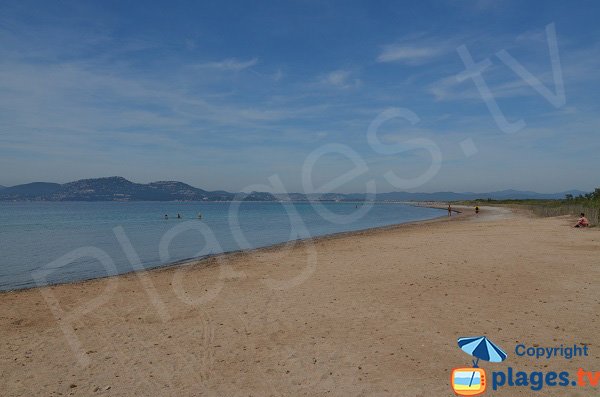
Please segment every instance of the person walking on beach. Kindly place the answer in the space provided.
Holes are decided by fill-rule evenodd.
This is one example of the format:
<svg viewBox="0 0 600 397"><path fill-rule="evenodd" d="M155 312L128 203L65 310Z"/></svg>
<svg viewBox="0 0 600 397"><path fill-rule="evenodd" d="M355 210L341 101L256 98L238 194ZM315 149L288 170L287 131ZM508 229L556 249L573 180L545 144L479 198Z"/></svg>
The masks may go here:
<svg viewBox="0 0 600 397"><path fill-rule="evenodd" d="M477 206L476 205L475 210L476 215L480 214L479 213L479 207Z"/></svg>
<svg viewBox="0 0 600 397"><path fill-rule="evenodd" d="M588 227L589 225L589 220L586 218L584 213L581 213L580 215L581 217L579 218L577 223L574 227L578 228L583 227Z"/></svg>
<svg viewBox="0 0 600 397"><path fill-rule="evenodd" d="M448 216L451 217L452 215L452 211L451 206L452 205L448 204Z"/></svg>

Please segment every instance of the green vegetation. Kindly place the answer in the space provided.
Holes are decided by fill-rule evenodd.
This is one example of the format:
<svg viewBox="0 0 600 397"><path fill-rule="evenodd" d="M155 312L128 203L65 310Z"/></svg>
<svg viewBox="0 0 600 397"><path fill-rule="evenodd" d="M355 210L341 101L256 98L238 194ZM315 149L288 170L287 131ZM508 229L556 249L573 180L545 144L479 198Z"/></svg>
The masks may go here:
<svg viewBox="0 0 600 397"><path fill-rule="evenodd" d="M573 195L567 194L565 198L561 200L539 200L533 199L517 200L505 200L480 199L464 202L463 203L467 205L503 205L529 209L536 215L549 217L554 216L568 215L579 216L580 213L584 213L589 220L592 226L596 226L600 225L600 188L596 188L593 192L575 197Z"/></svg>

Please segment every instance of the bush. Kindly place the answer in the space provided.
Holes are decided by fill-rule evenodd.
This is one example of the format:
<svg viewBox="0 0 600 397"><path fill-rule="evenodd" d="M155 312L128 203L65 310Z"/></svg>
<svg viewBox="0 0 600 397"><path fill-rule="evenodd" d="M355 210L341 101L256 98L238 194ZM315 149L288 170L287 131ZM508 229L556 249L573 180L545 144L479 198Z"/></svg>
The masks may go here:
<svg viewBox="0 0 600 397"><path fill-rule="evenodd" d="M535 214L541 216L549 217L567 215L573 215L577 216L581 213L585 213L592 226L596 226L600 224L600 208L598 207L587 206L575 204L562 204L557 206L535 205L527 206Z"/></svg>

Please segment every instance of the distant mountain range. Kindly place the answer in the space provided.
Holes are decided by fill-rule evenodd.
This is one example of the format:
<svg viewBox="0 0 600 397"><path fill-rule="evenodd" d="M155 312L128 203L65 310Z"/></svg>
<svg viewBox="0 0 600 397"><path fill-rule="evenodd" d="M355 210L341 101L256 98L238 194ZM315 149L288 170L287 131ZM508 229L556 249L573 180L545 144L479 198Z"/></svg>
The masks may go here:
<svg viewBox="0 0 600 397"><path fill-rule="evenodd" d="M145 184L138 184L121 177L106 177L108 178L86 179L64 184L38 182L10 187L0 190L0 201L7 201L230 201L236 199L236 194L223 191L206 191L181 182L171 181L162 181ZM273 201L277 199L268 193L253 192L240 198L245 200L262 201Z"/></svg>
<svg viewBox="0 0 600 397"><path fill-rule="evenodd" d="M566 194L572 194L574 197L588 192L577 190L572 190L563 192L546 194L529 191L507 190L483 193L465 192L466 193L445 192L423 193L395 192L383 193L379 193L375 196L377 201L459 201L491 198L496 200L515 199L564 199ZM288 194L290 200L294 201L311 200L342 201L346 201L365 200L365 194L339 194L335 193L319 194L311 194L307 195L296 193ZM285 195L274 194L274 196L280 200L287 200Z"/></svg>
<svg viewBox="0 0 600 397"><path fill-rule="evenodd" d="M487 199L501 200L512 199L564 199L566 194L572 194L574 197L588 192L577 190L572 190L555 193L540 193L529 191L521 191L509 189L507 190L481 193L467 192L463 193L447 192L421 193L394 192L377 194L377 199L384 201L394 201L398 200L403 201L459 201L464 200Z"/></svg>
<svg viewBox="0 0 600 397"><path fill-rule="evenodd" d="M341 194L337 193L311 194L294 193L286 194L273 194L265 192L237 193L222 191L208 191L194 187L184 183L175 181L162 181L145 184L135 183L121 177L108 177L106 178L86 179L64 184L37 182L9 187L0 187L0 201L228 201L237 200L260 201L307 201L311 200L326 201L356 201L365 199L365 194ZM469 200L480 198L485 199L563 199L567 193L577 196L586 192L575 190L551 194L544 194L528 191L504 190L495 192L483 193L468 192L464 193L445 192L425 193L391 192L377 194L376 201L446 201Z"/></svg>

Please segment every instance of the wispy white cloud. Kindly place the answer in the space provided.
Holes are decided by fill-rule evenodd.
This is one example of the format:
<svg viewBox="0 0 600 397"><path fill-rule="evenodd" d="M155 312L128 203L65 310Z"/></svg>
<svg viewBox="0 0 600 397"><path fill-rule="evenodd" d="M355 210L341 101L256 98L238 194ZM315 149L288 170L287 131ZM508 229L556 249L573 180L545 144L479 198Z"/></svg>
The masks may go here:
<svg viewBox="0 0 600 397"><path fill-rule="evenodd" d="M385 44L380 46L380 51L375 61L380 63L393 62L411 65L420 65L434 60L448 54L452 53L458 45L463 44L467 37L461 34L456 34L448 37L441 37L422 32L418 32L408 36L402 37L391 43Z"/></svg>
<svg viewBox="0 0 600 397"><path fill-rule="evenodd" d="M539 95L528 82L522 79L495 55L501 50L505 50L512 54L516 54L515 58L545 86L551 90L555 90L555 82L553 74L553 67L548 50L547 38L542 30L524 32L511 39L506 38L498 43L492 39L487 42L488 48L488 58L493 64L481 72L494 98L513 98L535 96ZM594 55L600 54L600 46L593 45L580 48L565 44L566 40L560 40L560 62L562 66L562 77L570 89L581 85L599 81L596 71L600 66L600 58ZM428 84L426 90L433 95L436 101L482 100L481 94L470 79L459 83L456 77L462 70L457 69L455 74L438 79Z"/></svg>
<svg viewBox="0 0 600 397"><path fill-rule="evenodd" d="M447 52L446 49L439 47L420 47L398 44L389 45L383 46L381 53L377 57L377 62L399 62L411 64L420 63L439 56Z"/></svg>
<svg viewBox="0 0 600 397"><path fill-rule="evenodd" d="M249 68L258 64L258 58L255 57L248 60L239 60L235 58L230 58L219 61L207 62L196 65L197 68L205 69L206 68L219 70L226 71L233 71L238 72Z"/></svg>
<svg viewBox="0 0 600 397"><path fill-rule="evenodd" d="M281 81L284 76L284 75L281 69L279 69L272 75L272 79L276 82L277 82Z"/></svg>
<svg viewBox="0 0 600 397"><path fill-rule="evenodd" d="M338 88L342 88L344 89L357 87L361 85L361 80L353 76L353 72L349 70L338 69L340 70L335 70L328 73L321 78L321 83Z"/></svg>
<svg viewBox="0 0 600 397"><path fill-rule="evenodd" d="M254 74L258 76L263 77L272 81L276 83L280 82L284 77L284 72L280 69L278 69L274 72L260 72L254 69L249 70Z"/></svg>
<svg viewBox="0 0 600 397"><path fill-rule="evenodd" d="M482 100L481 94L471 81L465 82L459 82L454 75L439 80L429 85L427 89L429 93L433 95L436 101L447 101ZM508 80L504 81L488 81L492 95L496 98L503 98L531 96L536 94L525 81L516 79Z"/></svg>

